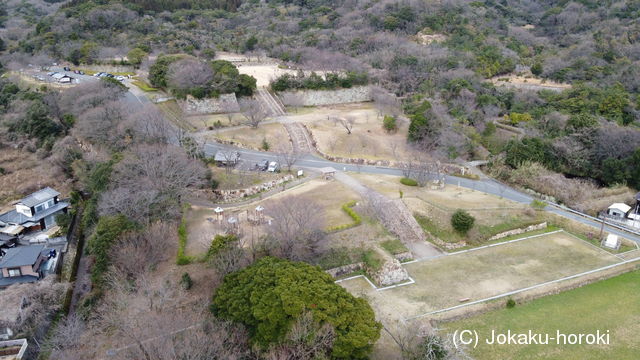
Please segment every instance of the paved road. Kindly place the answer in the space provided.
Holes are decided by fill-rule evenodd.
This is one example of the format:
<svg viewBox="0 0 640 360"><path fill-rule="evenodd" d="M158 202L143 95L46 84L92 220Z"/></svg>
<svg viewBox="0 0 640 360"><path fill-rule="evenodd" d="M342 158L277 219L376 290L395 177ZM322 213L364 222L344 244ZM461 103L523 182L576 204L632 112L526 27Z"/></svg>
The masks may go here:
<svg viewBox="0 0 640 360"><path fill-rule="evenodd" d="M445 179L446 183L495 195L520 203L529 204L534 198L492 179L474 180L446 175ZM297 167L310 168L335 167L337 170L359 172L371 174L378 174L402 176L402 171L394 168L337 163L309 154L304 154L296 163ZM205 153L209 157L214 155L216 151L232 149L237 150L241 155L241 159L256 163L263 159L274 161L278 160L277 154L243 149L215 143L206 143L204 147ZM553 204L546 207L545 210L558 215L600 229L601 222L586 215L571 211ZM605 231L631 240L640 244L640 236L606 225Z"/></svg>

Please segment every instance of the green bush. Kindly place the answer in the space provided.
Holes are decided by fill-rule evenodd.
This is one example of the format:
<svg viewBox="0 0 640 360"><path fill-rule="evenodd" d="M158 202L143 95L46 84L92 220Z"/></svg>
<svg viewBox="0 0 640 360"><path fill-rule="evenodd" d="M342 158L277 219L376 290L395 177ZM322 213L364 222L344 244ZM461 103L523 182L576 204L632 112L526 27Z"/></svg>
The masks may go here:
<svg viewBox="0 0 640 360"><path fill-rule="evenodd" d="M186 226L186 222L184 215L178 228L178 240L179 240L177 257L176 264L179 265L186 265L192 263L194 260L194 258L186 255L185 252L187 241L188 234Z"/></svg>
<svg viewBox="0 0 640 360"><path fill-rule="evenodd" d="M213 239L207 252L206 258L210 258L216 255L221 251L227 248L231 244L238 240L237 236L232 234L227 235L216 235Z"/></svg>
<svg viewBox="0 0 640 360"><path fill-rule="evenodd" d="M387 115L385 115L383 121L383 128L388 132L393 132L397 130L397 124L396 117Z"/></svg>
<svg viewBox="0 0 640 360"><path fill-rule="evenodd" d="M458 232L462 234L466 234L473 226L476 219L466 211L459 209L454 212L451 218L451 224L454 229Z"/></svg>
<svg viewBox="0 0 640 360"><path fill-rule="evenodd" d="M366 359L380 335L381 324L375 320L375 314L365 299L355 297L334 282L333 278L318 267L301 262L294 262L272 257L265 257L248 267L225 277L221 286L217 289L210 308L215 316L224 319L240 322L246 326L254 344L264 349L283 342L293 323L303 314L310 313L315 321L320 325L329 324L335 331L335 340L332 346L331 357L335 359Z"/></svg>
<svg viewBox="0 0 640 360"><path fill-rule="evenodd" d="M418 182L416 180L409 178L404 177L400 179L400 183L407 186L418 186Z"/></svg>
<svg viewBox="0 0 640 360"><path fill-rule="evenodd" d="M185 273L183 273L181 277L180 284L185 290L190 290L193 284L193 282L190 276L186 271Z"/></svg>
<svg viewBox="0 0 640 360"><path fill-rule="evenodd" d="M95 262L91 270L91 279L94 287L101 288L103 284L103 277L108 269L110 262L110 251L113 244L122 233L135 228L135 224L123 215L109 216L99 218L94 234L89 239L87 249L89 253L94 256Z"/></svg>
<svg viewBox="0 0 640 360"><path fill-rule="evenodd" d="M266 138L263 138L261 148L263 149L261 150L268 151L270 149L270 145L267 141Z"/></svg>
<svg viewBox="0 0 640 360"><path fill-rule="evenodd" d="M542 210L547 206L546 202L536 199L534 199L530 204L531 207L536 210Z"/></svg>
<svg viewBox="0 0 640 360"><path fill-rule="evenodd" d="M509 308L513 308L517 305L516 304L515 300L514 300L510 298L509 298L506 303L506 307Z"/></svg>

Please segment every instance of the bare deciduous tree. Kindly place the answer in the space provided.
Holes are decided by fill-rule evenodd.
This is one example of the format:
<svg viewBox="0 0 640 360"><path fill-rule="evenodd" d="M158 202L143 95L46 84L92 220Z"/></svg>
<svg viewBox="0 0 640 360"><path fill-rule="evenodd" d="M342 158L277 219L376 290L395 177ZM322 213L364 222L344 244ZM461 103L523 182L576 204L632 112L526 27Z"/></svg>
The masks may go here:
<svg viewBox="0 0 640 360"><path fill-rule="evenodd" d="M276 201L269 202L265 207L265 213L273 219L267 230L268 234L267 245L268 251L278 256L298 261L311 259L317 252L321 242L325 237L324 228L325 220L318 204L312 199L299 196L295 197L289 196Z"/></svg>
<svg viewBox="0 0 640 360"><path fill-rule="evenodd" d="M278 149L277 154L279 161L287 168L287 172L291 172L291 169L300 158L301 154L291 146L283 145Z"/></svg>
<svg viewBox="0 0 640 360"><path fill-rule="evenodd" d="M154 217L171 218L179 215L179 207L182 198L191 188L203 185L205 177L205 168L199 161L189 158L181 148L168 145L141 145L134 148L115 166L110 189L102 194L99 206L101 214L116 214L120 213L143 223Z"/></svg>
<svg viewBox="0 0 640 360"><path fill-rule="evenodd" d="M273 346L264 357L269 360L308 360L329 358L335 338L335 332L331 325L327 323L320 325L313 319L313 315L309 312L304 312L291 327L284 341L277 345Z"/></svg>
<svg viewBox="0 0 640 360"><path fill-rule="evenodd" d="M139 275L144 273L168 257L168 250L172 248L177 241L175 226L161 222L157 222L148 226L141 231L134 231L126 233L119 238L115 246L111 261L113 265L125 274L129 278L134 279Z"/></svg>
<svg viewBox="0 0 640 360"><path fill-rule="evenodd" d="M248 125L249 125L253 128L257 128L261 122L265 120L268 116L267 112L263 109L262 105L259 101L252 99L246 99L240 101L240 108L241 112L247 120Z"/></svg>
<svg viewBox="0 0 640 360"><path fill-rule="evenodd" d="M212 68L207 63L191 58L186 58L171 64L168 71L169 77L168 82L171 87L183 90L191 89L197 87L204 87L210 84L214 76Z"/></svg>
<svg viewBox="0 0 640 360"><path fill-rule="evenodd" d="M355 123L355 119L351 116L346 116L344 117L340 117L338 120L340 124L344 127L347 132L347 134L351 134Z"/></svg>

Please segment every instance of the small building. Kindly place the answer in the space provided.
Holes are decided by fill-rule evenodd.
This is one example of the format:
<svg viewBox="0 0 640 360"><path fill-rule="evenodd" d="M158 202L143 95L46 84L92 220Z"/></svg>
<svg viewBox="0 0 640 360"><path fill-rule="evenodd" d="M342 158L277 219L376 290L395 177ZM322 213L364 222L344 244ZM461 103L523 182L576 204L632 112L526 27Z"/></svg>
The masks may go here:
<svg viewBox="0 0 640 360"><path fill-rule="evenodd" d="M214 156L214 160L218 166L223 166L236 165L238 162L240 157L240 153L237 151L222 151L222 150L217 152Z"/></svg>
<svg viewBox="0 0 640 360"><path fill-rule="evenodd" d="M336 173L336 169L332 167L324 167L319 169L322 174L324 180L330 180L334 178Z"/></svg>
<svg viewBox="0 0 640 360"><path fill-rule="evenodd" d="M16 203L15 208L8 212L0 214L0 225L5 224L0 227L0 232L10 236L16 236L24 232L39 231L48 229L56 225L55 216L61 213L66 213L69 206L67 202L60 201L59 198L60 193L50 187L46 187L22 199Z"/></svg>
<svg viewBox="0 0 640 360"><path fill-rule="evenodd" d="M45 249L45 245L31 245L27 246L19 246L12 248L0 250L0 284L0 288L6 287L18 283L26 283L35 282L43 277L48 269L46 265L49 259L57 256L55 250Z"/></svg>
<svg viewBox="0 0 640 360"><path fill-rule="evenodd" d="M609 216L621 219L625 218L627 214L631 209L632 208L628 205L623 203L615 203L608 207L606 214Z"/></svg>
<svg viewBox="0 0 640 360"><path fill-rule="evenodd" d="M69 83L73 82L73 78L65 74L61 73L55 73L50 76L59 83Z"/></svg>

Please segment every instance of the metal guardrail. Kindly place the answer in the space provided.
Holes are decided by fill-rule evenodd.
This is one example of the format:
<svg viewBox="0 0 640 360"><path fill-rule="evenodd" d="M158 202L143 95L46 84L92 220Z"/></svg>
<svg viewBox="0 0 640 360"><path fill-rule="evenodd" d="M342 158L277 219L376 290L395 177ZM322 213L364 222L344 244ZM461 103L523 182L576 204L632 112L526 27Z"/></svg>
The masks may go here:
<svg viewBox="0 0 640 360"><path fill-rule="evenodd" d="M615 223L607 222L603 219L594 217L572 209L565 206L547 201L544 202L551 206L552 206L564 211L580 216L599 223L605 222L605 226L609 226L628 233L638 236L640 236L640 232L631 229L627 227L616 224Z"/></svg>

